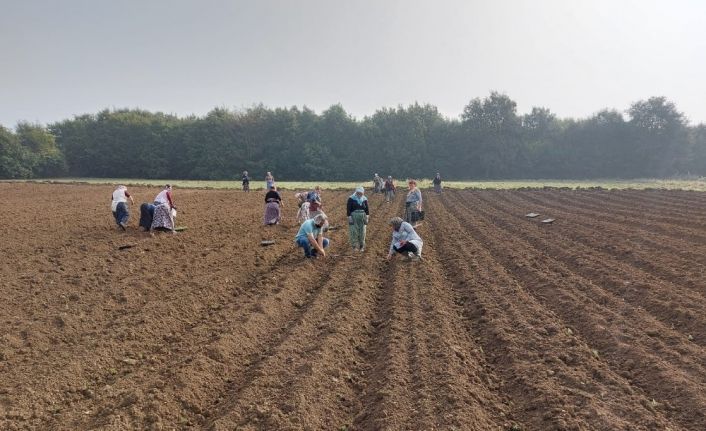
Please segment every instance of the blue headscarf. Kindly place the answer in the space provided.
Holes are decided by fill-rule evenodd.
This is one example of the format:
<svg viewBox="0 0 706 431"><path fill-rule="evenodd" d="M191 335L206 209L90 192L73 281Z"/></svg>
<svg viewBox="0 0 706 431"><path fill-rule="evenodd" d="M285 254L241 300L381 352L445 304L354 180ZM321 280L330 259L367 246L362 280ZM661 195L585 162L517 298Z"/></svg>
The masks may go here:
<svg viewBox="0 0 706 431"><path fill-rule="evenodd" d="M352 199L356 201L359 205L363 205L363 202L367 201L367 197L361 194L360 198L357 194L358 193L364 193L364 191L363 187L357 187L355 191L350 197Z"/></svg>

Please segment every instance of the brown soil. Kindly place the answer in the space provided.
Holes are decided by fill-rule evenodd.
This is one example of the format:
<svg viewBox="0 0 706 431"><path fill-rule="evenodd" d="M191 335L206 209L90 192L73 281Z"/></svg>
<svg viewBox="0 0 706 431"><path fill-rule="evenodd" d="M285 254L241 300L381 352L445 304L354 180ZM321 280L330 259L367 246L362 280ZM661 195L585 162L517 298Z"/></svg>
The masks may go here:
<svg viewBox="0 0 706 431"><path fill-rule="evenodd" d="M448 191L440 196L425 191L427 219L417 230L425 241L423 262L385 261L390 235L387 219L402 212L402 201L386 204L373 195L366 253L349 252L345 222L345 192L326 192L324 198L334 229L329 258L307 262L292 243L296 230L292 192L284 192L286 221L280 227L262 227L262 192L175 190L183 233L150 236L137 230L139 204L133 207L128 233L116 230L108 209L111 187L1 183L0 194L0 429L115 430L137 429L286 430L705 430L706 422L706 194L675 191ZM137 203L151 199L157 190L132 187ZM530 211L557 219L549 226L523 216ZM260 247L264 239L277 241L273 246Z"/></svg>

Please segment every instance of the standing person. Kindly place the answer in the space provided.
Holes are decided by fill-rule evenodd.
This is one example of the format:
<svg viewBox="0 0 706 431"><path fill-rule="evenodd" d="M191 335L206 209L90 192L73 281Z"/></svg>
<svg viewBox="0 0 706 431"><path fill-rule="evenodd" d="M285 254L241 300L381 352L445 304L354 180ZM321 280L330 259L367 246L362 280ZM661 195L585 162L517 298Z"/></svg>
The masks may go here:
<svg viewBox="0 0 706 431"><path fill-rule="evenodd" d="M269 190L275 187L275 180L273 176L270 171L268 171L265 178L266 186L266 190Z"/></svg>
<svg viewBox="0 0 706 431"><path fill-rule="evenodd" d="M366 227L369 221L369 209L367 197L364 194L364 188L360 185L348 199L347 204L347 212L349 228L349 236L351 245L354 251L364 252L366 235Z"/></svg>
<svg viewBox="0 0 706 431"><path fill-rule="evenodd" d="M297 200L298 208L296 219L300 224L310 218L309 211L310 203L306 200L308 192L299 192L295 194L295 199Z"/></svg>
<svg viewBox="0 0 706 431"><path fill-rule="evenodd" d="M322 206L322 199L321 197L322 191L321 187L317 185L313 190L308 192L307 197L307 202L309 202L309 218L313 218L320 214L324 214Z"/></svg>
<svg viewBox="0 0 706 431"><path fill-rule="evenodd" d="M375 172L373 180L373 184L374 188L373 191L375 194L380 193L382 192L383 186L383 181L381 177L376 173Z"/></svg>
<svg viewBox="0 0 706 431"><path fill-rule="evenodd" d="M442 182L441 178L440 173L437 173L435 177L432 182L434 187L434 191L439 194L442 193L442 188L441 184Z"/></svg>
<svg viewBox="0 0 706 431"><path fill-rule="evenodd" d="M174 204L172 193L172 186L168 183L163 190L155 197L154 204L155 207L151 226L150 230L165 230L175 232L174 218L176 213L176 207Z"/></svg>
<svg viewBox="0 0 706 431"><path fill-rule="evenodd" d="M326 257L326 253L324 249L329 245L330 241L323 236L323 229L327 222L327 217L323 214L316 215L317 216L302 223L295 239L296 246L304 248L304 254L306 258Z"/></svg>
<svg viewBox="0 0 706 431"><path fill-rule="evenodd" d="M417 181L411 178L408 182L409 191L406 198L405 205L405 221L414 224L421 219L422 203L422 198L421 191L417 187Z"/></svg>
<svg viewBox="0 0 706 431"><path fill-rule="evenodd" d="M112 194L111 199L111 210L114 217L115 221L119 228L125 232L129 218L129 209L127 205L127 198L134 205L133 197L128 193L126 185L118 185Z"/></svg>
<svg viewBox="0 0 706 431"><path fill-rule="evenodd" d="M278 224L281 220L281 214L282 200L280 195L275 185L265 195L264 225L274 225Z"/></svg>
<svg viewBox="0 0 706 431"><path fill-rule="evenodd" d="M394 198L396 188L394 184L394 182L391 176L388 176L384 183L385 201L386 202L391 202Z"/></svg>
<svg viewBox="0 0 706 431"><path fill-rule="evenodd" d="M250 179L247 171L244 171L242 177L242 187L243 191L248 192L250 191L249 182L250 184Z"/></svg>
<svg viewBox="0 0 706 431"><path fill-rule="evenodd" d="M392 258L395 252L402 254L406 254L410 259L415 260L421 259L421 253L423 245L423 242L412 226L412 225L404 221L399 217L395 217L390 220L390 224L393 228L392 239L387 257L388 261Z"/></svg>

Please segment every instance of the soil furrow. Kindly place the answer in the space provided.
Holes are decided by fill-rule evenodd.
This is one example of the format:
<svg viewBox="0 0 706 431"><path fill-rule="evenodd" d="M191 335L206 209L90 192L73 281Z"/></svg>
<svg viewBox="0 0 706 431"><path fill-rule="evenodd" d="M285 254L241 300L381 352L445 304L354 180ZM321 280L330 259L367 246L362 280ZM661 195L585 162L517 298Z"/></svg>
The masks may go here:
<svg viewBox="0 0 706 431"><path fill-rule="evenodd" d="M706 266L703 262L703 257L706 252L706 247L693 245L685 248L683 243L667 237L657 235L614 222L597 221L593 218L580 215L553 202L547 203L541 197L531 198L523 194L511 202L504 200L521 211L519 204L525 203L525 207L530 207L559 218L559 222L552 229L560 231L597 250L610 254L612 258L627 262L638 268L666 281L690 288L694 294L703 296L703 287L706 276ZM562 220L571 220L570 224L562 223ZM575 226L586 229L577 232Z"/></svg>
<svg viewBox="0 0 706 431"><path fill-rule="evenodd" d="M571 201L560 194L551 195L554 205L561 204L563 208L570 207L572 213L592 218L598 221L615 223L614 220L619 219L621 224L625 224L648 234L655 234L700 246L706 245L706 235L703 234L703 230L686 228L679 224L668 224L657 222L646 221L636 216L621 215L618 217L610 212L610 208L606 207L597 207L585 204L578 201ZM528 199L535 199L536 192L527 194Z"/></svg>
<svg viewBox="0 0 706 431"><path fill-rule="evenodd" d="M527 287L528 292L539 300L543 301L569 325L576 328L592 349L594 356L600 356L633 384L646 392L652 400L659 399L655 404L661 406L665 414L685 427L689 424L702 424L705 418L702 413L691 413L703 411L704 404L697 394L702 393L705 387L702 382L691 382L690 372L683 371L680 367L699 373L700 365L684 356L680 363L673 364L663 359L665 350L660 345L661 337L652 339L636 328L649 325L649 319L641 313L614 300L609 296L601 295L601 290L579 276L570 272L563 266L530 245L524 243L525 238L515 233L504 234L506 227L497 227L494 244L480 232L481 227L474 226L466 228L485 243L493 256ZM481 210L475 213L473 219L477 225L485 225L492 230L493 223ZM655 383L655 376L661 382L671 381L673 387L665 398L664 386ZM514 241L515 250L509 252L494 245ZM684 340L680 343L684 349L698 352ZM686 410L676 409L664 399L671 400ZM643 337L649 345L640 345L635 342ZM566 284L576 288L571 291L561 290Z"/></svg>
<svg viewBox="0 0 706 431"><path fill-rule="evenodd" d="M644 206L659 213L672 213L685 214L697 217L702 218L706 207L706 202L700 199L704 193L692 191L688 192L675 190L665 191L660 191L612 190L610 191L600 191L599 196L605 196L613 202L620 204L629 209L638 206Z"/></svg>
<svg viewBox="0 0 706 431"><path fill-rule="evenodd" d="M675 215L675 209L666 209L650 204L638 201L626 201L624 197L614 193L599 193L593 192L574 192L562 193L562 197L574 205L579 203L588 209L600 212L607 212L630 219L636 219L643 220L649 223L657 223L663 225L685 227L699 231L706 229L706 225L704 221L703 210L691 214L680 212Z"/></svg>
<svg viewBox="0 0 706 431"><path fill-rule="evenodd" d="M658 429L658 424L668 424L658 413L653 417L640 402L645 399L633 392L623 378L612 373L608 367L592 356L591 349L566 330L561 321L525 290L486 250L486 238L466 234L468 221L458 219L461 210L449 205L448 192L442 199L443 206L432 201L427 204L442 220L447 229L433 234L448 256L442 263L447 273L453 276L455 290L465 299L464 304L469 317L469 327L481 345L490 365L501 380L500 390L512 400L512 417L530 429L632 429L636 424L649 429Z"/></svg>
<svg viewBox="0 0 706 431"><path fill-rule="evenodd" d="M263 360L247 373L248 379L233 378L229 384L230 389L223 393L217 406L213 406L205 426L217 429L229 429L233 426L254 425L281 429L305 427L322 428L340 427L349 422L351 406L355 404L353 386L360 378L350 371L355 367L353 352L356 346L350 342L368 335L367 325L375 302L375 292L379 283L379 274L384 271L379 255L373 251L377 242L373 238L378 237L391 208L380 214L376 214L370 226L368 252L361 254L349 254L339 257L336 266L326 269L331 276L319 289L320 294L299 321L289 327L287 338L260 356ZM361 273L361 267L376 268L373 272ZM325 386L338 388L334 391L320 391ZM341 249L348 250L348 244L342 244ZM326 259L320 265L330 265ZM309 400L306 405L298 400ZM316 406L316 410L311 410L310 406Z"/></svg>
<svg viewBox="0 0 706 431"><path fill-rule="evenodd" d="M698 281L686 282L685 277L672 277L660 275L664 271L644 269L634 264L633 258L625 262L622 256L603 252L601 241L581 231L577 224L572 223L572 227L565 229L561 225L545 227L545 231L538 231L535 224L529 230L525 227L534 223L517 214L513 205L505 206L502 198L490 200L478 194L479 201L495 210L492 215L494 221L506 230L512 230L513 235L520 235L531 243L537 250L550 255L574 272L607 288L616 295L636 306L645 308L664 324L666 328L676 328L680 334L695 334L700 332L700 328L706 327L706 319L700 311L706 301L699 288L702 284ZM691 340L703 346L706 341L698 336ZM641 280L636 286L633 280ZM667 265L666 269L678 265ZM575 235L582 239L576 241ZM685 285L691 288L681 287Z"/></svg>

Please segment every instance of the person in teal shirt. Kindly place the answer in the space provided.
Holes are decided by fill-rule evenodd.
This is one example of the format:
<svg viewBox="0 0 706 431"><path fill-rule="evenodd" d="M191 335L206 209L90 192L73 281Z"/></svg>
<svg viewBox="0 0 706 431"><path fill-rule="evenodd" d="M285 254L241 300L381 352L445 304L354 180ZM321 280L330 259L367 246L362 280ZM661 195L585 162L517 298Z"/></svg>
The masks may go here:
<svg viewBox="0 0 706 431"><path fill-rule="evenodd" d="M326 215L320 214L311 219L303 222L295 238L295 242L298 247L302 247L306 258L326 257L326 253L324 249L327 248L330 242L328 239L323 237L323 230L328 221Z"/></svg>

